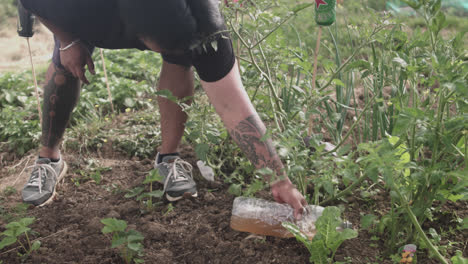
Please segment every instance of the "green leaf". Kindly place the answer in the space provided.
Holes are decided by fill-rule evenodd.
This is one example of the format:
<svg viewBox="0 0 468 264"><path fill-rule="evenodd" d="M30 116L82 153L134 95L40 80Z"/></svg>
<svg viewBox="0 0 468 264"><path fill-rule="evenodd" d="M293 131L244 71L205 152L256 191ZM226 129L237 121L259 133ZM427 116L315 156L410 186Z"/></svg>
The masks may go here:
<svg viewBox="0 0 468 264"><path fill-rule="evenodd" d="M15 237L6 237L0 241L0 249L3 249L5 247L15 243L17 240L17 238Z"/></svg>
<svg viewBox="0 0 468 264"><path fill-rule="evenodd" d="M126 243L126 237L119 236L115 235L112 240L111 248L115 248Z"/></svg>
<svg viewBox="0 0 468 264"><path fill-rule="evenodd" d="M141 243L130 243L126 246L131 250L137 252L141 250L142 250L143 247Z"/></svg>
<svg viewBox="0 0 468 264"><path fill-rule="evenodd" d="M334 79L333 78L332 83L338 86L343 86L344 88L345 84L339 79Z"/></svg>
<svg viewBox="0 0 468 264"><path fill-rule="evenodd" d="M338 238L342 241L344 241L350 239L356 238L358 236L358 232L357 231L352 229L347 228L342 231L337 233L339 234Z"/></svg>
<svg viewBox="0 0 468 264"><path fill-rule="evenodd" d="M228 193L233 195L236 196L240 196L242 193L242 185L240 184L231 184L228 190Z"/></svg>
<svg viewBox="0 0 468 264"><path fill-rule="evenodd" d="M108 218L100 220L102 221L100 222L106 226L102 229L102 233L107 234L105 233L118 232L123 232L127 228L127 224L126 221L113 218Z"/></svg>
<svg viewBox="0 0 468 264"><path fill-rule="evenodd" d="M144 193L139 196L138 195L137 201L139 201L143 199L144 198L152 197L155 198L161 198L163 196L164 192L165 191L159 190L155 190L155 191Z"/></svg>
<svg viewBox="0 0 468 264"><path fill-rule="evenodd" d="M290 222L283 222L282 225L284 227L294 235L298 241L303 243L305 244L309 244L311 243L308 239L306 235L304 235L296 225Z"/></svg>
<svg viewBox="0 0 468 264"><path fill-rule="evenodd" d="M207 157L207 154L209 150L209 145L204 143L199 143L201 144L197 144L195 148L195 152L197 156L200 160L206 161Z"/></svg>
<svg viewBox="0 0 468 264"><path fill-rule="evenodd" d="M330 240L335 239L333 235L337 232L336 229L341 223L341 221L339 217L341 212L339 208L334 206L330 206L325 208L322 214L318 219L316 223L317 233L321 234L323 237L324 241L327 246L328 247L332 241Z"/></svg>
<svg viewBox="0 0 468 264"><path fill-rule="evenodd" d="M162 90L158 90L155 94L161 97L165 98L173 102L177 103L178 99L172 94L172 92L166 89Z"/></svg>
<svg viewBox="0 0 468 264"><path fill-rule="evenodd" d="M435 241L437 243L439 243L441 241L441 237L434 228L430 228L429 231L429 233Z"/></svg>
<svg viewBox="0 0 468 264"><path fill-rule="evenodd" d="M130 108L134 107L136 103L134 99L128 97L124 99L124 105L129 108Z"/></svg>
<svg viewBox="0 0 468 264"><path fill-rule="evenodd" d="M346 67L345 71L349 71L354 69L365 70L371 70L371 65L368 61L362 60L358 60L354 61L349 64Z"/></svg>
<svg viewBox="0 0 468 264"><path fill-rule="evenodd" d="M311 245L310 255L310 262L312 262L315 264L328 264L328 256L331 252L326 248L325 243L322 239L317 241L313 241Z"/></svg>
<svg viewBox="0 0 468 264"><path fill-rule="evenodd" d="M142 192L143 192L144 188L145 187L138 187L134 188L128 191L127 194L124 195L125 198L131 198L137 196Z"/></svg>
<svg viewBox="0 0 468 264"><path fill-rule="evenodd" d="M403 0L401 1L405 3L409 6L415 10L419 9L421 6L421 5L420 1L414 0Z"/></svg>
<svg viewBox="0 0 468 264"><path fill-rule="evenodd" d="M462 224L461 229L468 229L468 217L465 217L463 220Z"/></svg>
<svg viewBox="0 0 468 264"><path fill-rule="evenodd" d="M22 225L27 226L31 225L35 220L35 218L33 217L31 218L23 218L19 220L21 221L19 221Z"/></svg>
<svg viewBox="0 0 468 264"><path fill-rule="evenodd" d="M366 229L373 225L374 222L377 217L375 215L371 214L366 214L368 215L361 216L361 227L364 229Z"/></svg>
<svg viewBox="0 0 468 264"><path fill-rule="evenodd" d="M139 232L135 230L129 230L128 234L127 232L128 238L128 242L140 242L144 240L144 236Z"/></svg>
<svg viewBox="0 0 468 264"><path fill-rule="evenodd" d="M267 175L273 175L274 171L273 173L273 170L267 167L266 167L264 168L263 168L256 170L257 173L264 176Z"/></svg>
<svg viewBox="0 0 468 264"><path fill-rule="evenodd" d="M406 68L408 65L408 63L403 59L399 57L397 57L392 60L392 61L396 63L402 67L402 68Z"/></svg>
<svg viewBox="0 0 468 264"><path fill-rule="evenodd" d="M154 182L162 182L163 180L163 176L160 175L158 170L156 169L152 169L149 174L145 179L143 183L146 184L148 184Z"/></svg>
<svg viewBox="0 0 468 264"><path fill-rule="evenodd" d="M40 248L41 244L41 243L38 239L36 242L35 240L31 246L31 251L34 251Z"/></svg>
<svg viewBox="0 0 468 264"><path fill-rule="evenodd" d="M28 233L31 229L27 227L21 226L15 230L15 236L20 236L21 234Z"/></svg>
<svg viewBox="0 0 468 264"><path fill-rule="evenodd" d="M459 250L457 250L456 253L456 255L451 258L452 264L468 264L468 259L467 259L463 257L463 253Z"/></svg>
<svg viewBox="0 0 468 264"><path fill-rule="evenodd" d="M292 85L291 88L293 88L293 89L301 94L305 94L304 95L306 94L304 90L298 86L296 85Z"/></svg>
<svg viewBox="0 0 468 264"><path fill-rule="evenodd" d="M135 258L133 261L137 264L144 263L144 260L143 259Z"/></svg>

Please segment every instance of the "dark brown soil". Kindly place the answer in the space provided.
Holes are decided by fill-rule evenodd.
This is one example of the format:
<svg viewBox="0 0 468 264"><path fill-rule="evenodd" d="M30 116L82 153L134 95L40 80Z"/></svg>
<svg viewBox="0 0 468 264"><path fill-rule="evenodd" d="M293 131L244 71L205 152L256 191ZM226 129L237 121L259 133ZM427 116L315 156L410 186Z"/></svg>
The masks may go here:
<svg viewBox="0 0 468 264"><path fill-rule="evenodd" d="M102 234L102 226L100 219L113 217L127 221L129 228L134 229L144 234L145 263L308 263L309 254L306 248L294 239L254 236L232 230L229 225L234 196L228 193L227 186L220 182L208 183L195 174L199 188L199 197L195 199L187 199L174 203L171 211L168 202L159 199L153 211L145 211L144 206L133 198L125 198L126 191L142 184L145 177L152 168L152 160L129 159L121 154L113 152L108 148L100 157L65 154L64 157L68 163L69 169L66 179L59 189L59 195L53 203L44 207L29 208L28 214L37 218L31 228L38 233L33 238L42 241L40 249L29 257L24 263L124 263L118 253L118 249L110 249L111 236ZM383 260L378 258L385 250L383 241L372 239L372 234L366 231L359 231L359 237L344 243L338 251L335 260L351 263L392 263L390 259ZM103 166L112 167L112 170L104 172L102 182L98 184L91 180L83 178L79 171L84 170L88 159L94 159ZM370 213L363 200L355 199L346 208L345 216L359 228L360 213ZM0 251L0 259L5 263L22 263L13 246ZM196 161L191 147L184 147L181 156L194 165ZM426 252L421 251L418 263L438 263L427 259ZM9 197L6 206L12 206L13 201L19 201L19 193ZM386 206L384 199L376 201L376 206ZM4 229L5 221L0 219L0 232ZM262 191L259 196L268 197L268 192ZM159 182L154 188L162 189Z"/></svg>

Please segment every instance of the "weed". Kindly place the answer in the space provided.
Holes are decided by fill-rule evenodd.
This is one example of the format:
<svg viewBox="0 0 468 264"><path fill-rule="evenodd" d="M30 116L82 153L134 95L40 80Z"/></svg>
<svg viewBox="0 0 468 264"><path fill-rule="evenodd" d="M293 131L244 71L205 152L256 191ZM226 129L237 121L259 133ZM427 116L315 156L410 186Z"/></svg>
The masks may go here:
<svg viewBox="0 0 468 264"><path fill-rule="evenodd" d="M92 180L97 184L100 184L102 180L102 173L107 172L112 170L112 168L110 167L105 167L101 166L97 160L93 159L88 159L87 162L86 166L84 170L80 170L80 174L85 178L88 178Z"/></svg>
<svg viewBox="0 0 468 264"><path fill-rule="evenodd" d="M17 193L17 191L13 186L9 186L7 187L3 190L3 194L6 198L7 197L11 196Z"/></svg>
<svg viewBox="0 0 468 264"><path fill-rule="evenodd" d="M164 179L159 174L158 169L152 169L145 179L143 184L149 184L149 192L145 192L145 187L137 187L126 192L128 193L123 197L127 198L131 198L136 197L136 200L142 202L146 207L146 211L150 211L154 209L153 198L161 198L164 193L162 190L153 190L153 182L160 182Z"/></svg>
<svg viewBox="0 0 468 264"><path fill-rule="evenodd" d="M175 208L172 203L169 203L167 206L166 210L163 215L164 216L165 216L172 212L172 210L173 212Z"/></svg>
<svg viewBox="0 0 468 264"><path fill-rule="evenodd" d="M468 259L463 257L463 253L461 251L457 250L456 255L451 258L452 263L455 264L464 264L468 263Z"/></svg>
<svg viewBox="0 0 468 264"><path fill-rule="evenodd" d="M350 229L345 229L342 231L337 231L337 229L342 223L340 216L341 212L339 208L335 207L327 207L318 219L315 225L317 230L316 235L311 242L293 223L284 222L283 226L289 230L296 238L296 239L304 244L311 254L310 259L310 263L320 264L333 263L334 256L338 248L345 240L354 238L358 235L357 231Z"/></svg>
<svg viewBox="0 0 468 264"><path fill-rule="evenodd" d="M112 233L111 248L119 248L121 256L127 264L134 263L142 263L144 262L140 257L144 256L144 248L142 242L144 239L143 235L137 231L133 230L127 230L127 225L126 221L113 218L101 219L101 223L105 225L102 229L102 233L105 234Z"/></svg>
<svg viewBox="0 0 468 264"><path fill-rule="evenodd" d="M29 226L35 221L35 218L23 218L18 221L11 222L6 225L6 230L0 234L3 238L0 242L0 250L8 246L13 244L18 243L23 252L17 252L17 253L23 261L28 258L32 253L40 247L41 243L39 240L32 242L29 236L33 231Z"/></svg>

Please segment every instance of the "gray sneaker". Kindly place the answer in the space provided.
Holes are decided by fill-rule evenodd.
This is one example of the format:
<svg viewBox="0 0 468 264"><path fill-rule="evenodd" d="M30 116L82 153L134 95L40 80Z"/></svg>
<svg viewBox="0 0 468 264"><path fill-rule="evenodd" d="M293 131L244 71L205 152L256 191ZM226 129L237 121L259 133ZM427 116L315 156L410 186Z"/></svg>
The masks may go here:
<svg viewBox="0 0 468 264"><path fill-rule="evenodd" d="M61 159L57 162L51 162L51 160L47 158L38 158L32 167L33 169L30 178L23 188L22 193L22 198L25 203L32 204L36 206L42 206L47 204L52 201L56 194L56 184L62 180L67 170L67 166L65 162Z"/></svg>
<svg viewBox="0 0 468 264"><path fill-rule="evenodd" d="M178 156L165 156L161 163L157 163L159 156L158 152L155 162L155 166L158 170L160 175L164 177L163 183L164 185L164 192L166 193L166 197L170 202L179 200L185 196L197 197L197 193L196 184L193 179L192 170L192 165L187 162L183 160Z"/></svg>

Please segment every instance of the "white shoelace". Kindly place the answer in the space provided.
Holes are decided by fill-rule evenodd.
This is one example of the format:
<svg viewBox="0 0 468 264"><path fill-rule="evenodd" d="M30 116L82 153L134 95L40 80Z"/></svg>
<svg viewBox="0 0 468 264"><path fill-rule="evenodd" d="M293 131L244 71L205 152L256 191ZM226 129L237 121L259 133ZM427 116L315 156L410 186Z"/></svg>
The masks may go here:
<svg viewBox="0 0 468 264"><path fill-rule="evenodd" d="M56 180L57 176L57 173L53 167L51 165L47 164L35 164L26 168L34 168L35 171L33 173L27 184L27 186L38 186L39 190L39 193L42 193L42 177L45 175L46 179L51 177L51 176L55 177ZM47 172L48 171L52 174L48 174Z"/></svg>
<svg viewBox="0 0 468 264"><path fill-rule="evenodd" d="M170 168L169 171L168 177L166 177L164 184L164 191L166 191L167 184L170 178L172 178L174 183L175 182L184 181L188 180L186 173L191 178L193 178L192 172L192 168L193 168L191 164L179 158L177 158L171 163L167 163Z"/></svg>

